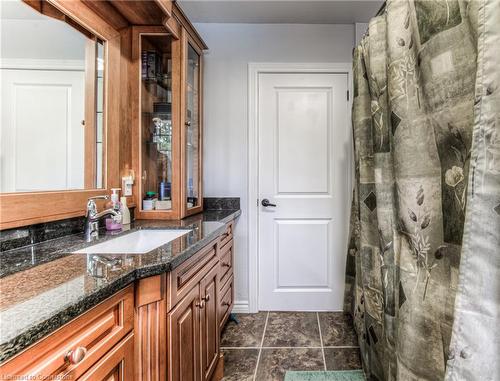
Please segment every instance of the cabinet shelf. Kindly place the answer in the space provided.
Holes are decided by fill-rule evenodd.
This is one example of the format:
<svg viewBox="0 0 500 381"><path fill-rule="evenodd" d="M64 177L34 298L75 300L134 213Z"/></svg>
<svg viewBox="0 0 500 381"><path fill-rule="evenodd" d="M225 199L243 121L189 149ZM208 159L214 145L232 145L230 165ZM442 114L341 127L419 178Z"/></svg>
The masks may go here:
<svg viewBox="0 0 500 381"><path fill-rule="evenodd" d="M143 84L144 84L147 86L151 85L155 85L165 90L166 91L170 91L172 90L171 87L164 84L159 80L157 79L142 79Z"/></svg>

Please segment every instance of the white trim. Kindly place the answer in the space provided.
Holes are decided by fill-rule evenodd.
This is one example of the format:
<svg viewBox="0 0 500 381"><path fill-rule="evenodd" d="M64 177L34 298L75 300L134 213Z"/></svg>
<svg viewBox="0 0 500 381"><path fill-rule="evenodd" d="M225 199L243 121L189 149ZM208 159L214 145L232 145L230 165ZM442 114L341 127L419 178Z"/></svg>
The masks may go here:
<svg viewBox="0 0 500 381"><path fill-rule="evenodd" d="M68 60L52 59L10 58L2 58L0 61L0 69L23 70L49 70L72 71L85 71L85 64L84 60Z"/></svg>
<svg viewBox="0 0 500 381"><path fill-rule="evenodd" d="M258 171L259 167L258 158L258 78L260 73L327 73L338 74L343 73L347 75L349 94L347 121L351 121L352 95L352 63L248 63L248 206L248 260L249 292L248 311L252 313L258 312L258 213L258 207L257 203L259 186L258 181ZM353 152L351 144L347 169L347 194L352 194L353 162ZM347 123L346 128L351 128L351 124Z"/></svg>
<svg viewBox="0 0 500 381"><path fill-rule="evenodd" d="M231 312L234 313L249 313L249 305L248 301L235 301L233 308Z"/></svg>

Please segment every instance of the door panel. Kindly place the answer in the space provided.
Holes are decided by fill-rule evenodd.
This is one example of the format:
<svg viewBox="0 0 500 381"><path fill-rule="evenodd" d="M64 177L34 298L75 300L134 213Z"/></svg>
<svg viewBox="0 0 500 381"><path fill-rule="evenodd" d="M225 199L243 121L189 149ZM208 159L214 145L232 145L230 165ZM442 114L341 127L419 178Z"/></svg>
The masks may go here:
<svg viewBox="0 0 500 381"><path fill-rule="evenodd" d="M201 282L201 296L205 306L200 310L201 316L201 343L202 367L204 380L209 380L212 373L217 363L219 355L219 325L217 299L218 299L219 280L218 276L219 272L219 267L217 263Z"/></svg>
<svg viewBox="0 0 500 381"><path fill-rule="evenodd" d="M277 135L276 139L277 147L277 194L302 194L329 193L329 174L330 142L328 138L329 132L329 105L331 101L331 89L311 88L276 88L277 110Z"/></svg>
<svg viewBox="0 0 500 381"><path fill-rule="evenodd" d="M330 229L330 220L275 220L275 230L277 234L275 240L278 244L275 261L275 266L277 270L275 289L308 288L317 290L322 289L328 290L329 284L329 279L330 257L329 252L328 237ZM305 241L307 244L306 248L308 255L304 255L304 245ZM300 273L300 277L296 275Z"/></svg>
<svg viewBox="0 0 500 381"><path fill-rule="evenodd" d="M200 293L198 284L184 297L168 315L168 327L169 349L168 354L169 358L168 365L169 381L201 381L200 372L199 318Z"/></svg>
<svg viewBox="0 0 500 381"><path fill-rule="evenodd" d="M259 200L268 199L276 207L259 205L259 308L263 310L342 310L346 245L347 241L347 214L350 197L347 186L350 160L347 92L347 74L306 73L277 73L259 75L258 125L259 123Z"/></svg>

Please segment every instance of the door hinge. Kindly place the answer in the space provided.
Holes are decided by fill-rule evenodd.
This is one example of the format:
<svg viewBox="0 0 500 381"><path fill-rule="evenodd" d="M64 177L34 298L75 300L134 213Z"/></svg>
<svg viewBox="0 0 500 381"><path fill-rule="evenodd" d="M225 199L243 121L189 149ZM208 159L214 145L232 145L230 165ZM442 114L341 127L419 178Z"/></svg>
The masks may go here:
<svg viewBox="0 0 500 381"><path fill-rule="evenodd" d="M349 101L349 90L347 90L347 101Z"/></svg>

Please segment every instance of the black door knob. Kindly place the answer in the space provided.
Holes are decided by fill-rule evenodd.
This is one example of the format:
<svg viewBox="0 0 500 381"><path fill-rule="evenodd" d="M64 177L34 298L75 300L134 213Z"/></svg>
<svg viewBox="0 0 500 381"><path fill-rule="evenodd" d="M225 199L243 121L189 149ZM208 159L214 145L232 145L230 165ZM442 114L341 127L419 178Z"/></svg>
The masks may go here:
<svg viewBox="0 0 500 381"><path fill-rule="evenodd" d="M276 204L274 204L270 203L268 199L263 199L261 202L262 206L267 207L276 207Z"/></svg>

